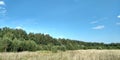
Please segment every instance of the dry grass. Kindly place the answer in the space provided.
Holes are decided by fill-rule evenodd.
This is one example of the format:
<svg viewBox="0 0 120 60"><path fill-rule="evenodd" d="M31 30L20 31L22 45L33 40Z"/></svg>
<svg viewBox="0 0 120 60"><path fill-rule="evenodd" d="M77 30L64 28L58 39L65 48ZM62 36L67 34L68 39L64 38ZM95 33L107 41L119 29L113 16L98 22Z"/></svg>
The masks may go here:
<svg viewBox="0 0 120 60"><path fill-rule="evenodd" d="M13 52L7 53L0 53L0 60L120 60L120 50L73 50L75 51L71 51L61 52L60 51L57 53L53 53L48 51L44 51L30 52L26 52L12 53Z"/></svg>

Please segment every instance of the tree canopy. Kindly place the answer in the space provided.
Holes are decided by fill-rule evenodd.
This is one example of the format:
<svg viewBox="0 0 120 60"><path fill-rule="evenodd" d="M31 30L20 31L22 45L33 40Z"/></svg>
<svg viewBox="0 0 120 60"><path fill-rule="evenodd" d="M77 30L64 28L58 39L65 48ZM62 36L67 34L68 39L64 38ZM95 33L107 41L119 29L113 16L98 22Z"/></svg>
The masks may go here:
<svg viewBox="0 0 120 60"><path fill-rule="evenodd" d="M62 50L60 51L71 50L86 49L120 49L120 43L113 43L107 44L103 43L91 42L85 42L77 40L74 40L62 38L54 38L48 34L36 33L25 33L27 32L21 29L14 29L7 27L3 27L5 28L0 28L0 51L3 52L15 52L26 51L30 51L45 50L50 50L56 52L56 50Z"/></svg>

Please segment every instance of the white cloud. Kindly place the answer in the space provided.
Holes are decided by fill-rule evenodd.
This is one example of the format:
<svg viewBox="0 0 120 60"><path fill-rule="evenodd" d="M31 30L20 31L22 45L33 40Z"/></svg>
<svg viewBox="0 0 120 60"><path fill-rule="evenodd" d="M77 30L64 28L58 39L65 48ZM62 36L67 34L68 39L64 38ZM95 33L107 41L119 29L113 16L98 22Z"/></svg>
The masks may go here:
<svg viewBox="0 0 120 60"><path fill-rule="evenodd" d="M16 29L24 29L20 26L17 26Z"/></svg>
<svg viewBox="0 0 120 60"><path fill-rule="evenodd" d="M0 6L0 16L2 17L6 16L7 10L3 7L1 8Z"/></svg>
<svg viewBox="0 0 120 60"><path fill-rule="evenodd" d="M104 29L106 27L103 25L99 25L97 26L92 28L92 29L99 30Z"/></svg>
<svg viewBox="0 0 120 60"><path fill-rule="evenodd" d="M56 38L65 38L65 36L59 35L60 36L56 36Z"/></svg>
<svg viewBox="0 0 120 60"><path fill-rule="evenodd" d="M0 14L3 14L7 12L7 10L5 9L0 9Z"/></svg>
<svg viewBox="0 0 120 60"><path fill-rule="evenodd" d="M5 17L7 12L7 10L4 5L5 5L4 1L0 1L0 17Z"/></svg>
<svg viewBox="0 0 120 60"><path fill-rule="evenodd" d="M97 21L92 21L91 24L95 24L99 22Z"/></svg>
<svg viewBox="0 0 120 60"><path fill-rule="evenodd" d="M116 16L119 18L120 18L120 15Z"/></svg>
<svg viewBox="0 0 120 60"><path fill-rule="evenodd" d="M108 17L104 17L102 18L101 18L97 20L90 22L90 24L94 24L98 23L103 22L103 21L108 19Z"/></svg>
<svg viewBox="0 0 120 60"><path fill-rule="evenodd" d="M0 1L0 5L5 5L4 1Z"/></svg>
<svg viewBox="0 0 120 60"><path fill-rule="evenodd" d="M120 22L117 22L116 25L120 25Z"/></svg>
<svg viewBox="0 0 120 60"><path fill-rule="evenodd" d="M3 10L6 8L0 6L0 9Z"/></svg>

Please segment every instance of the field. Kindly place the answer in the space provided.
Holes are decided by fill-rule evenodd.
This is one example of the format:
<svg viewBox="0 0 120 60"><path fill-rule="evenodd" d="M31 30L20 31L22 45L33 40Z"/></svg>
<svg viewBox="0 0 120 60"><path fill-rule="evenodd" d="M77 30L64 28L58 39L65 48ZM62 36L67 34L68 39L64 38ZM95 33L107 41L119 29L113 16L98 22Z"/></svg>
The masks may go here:
<svg viewBox="0 0 120 60"><path fill-rule="evenodd" d="M49 51L44 51L30 52L24 51L26 52L17 52L19 53L8 52L0 53L0 60L120 60L120 50L75 50L71 51L68 51L64 52L58 51L57 53L53 53Z"/></svg>

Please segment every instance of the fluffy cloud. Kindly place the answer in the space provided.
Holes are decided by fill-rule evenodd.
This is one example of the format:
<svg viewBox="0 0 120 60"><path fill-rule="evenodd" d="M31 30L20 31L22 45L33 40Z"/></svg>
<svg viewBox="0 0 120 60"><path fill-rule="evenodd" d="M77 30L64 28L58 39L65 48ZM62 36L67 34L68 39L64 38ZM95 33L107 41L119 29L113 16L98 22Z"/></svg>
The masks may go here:
<svg viewBox="0 0 120 60"><path fill-rule="evenodd" d="M0 13L6 13L7 11L5 7L0 7Z"/></svg>
<svg viewBox="0 0 120 60"><path fill-rule="evenodd" d="M4 1L0 1L0 5L5 5Z"/></svg>
<svg viewBox="0 0 120 60"><path fill-rule="evenodd" d="M95 24L99 22L97 21L92 21L91 24Z"/></svg>
<svg viewBox="0 0 120 60"><path fill-rule="evenodd" d="M104 17L97 20L89 22L91 23L89 24L96 24L104 21L108 19L108 17Z"/></svg>
<svg viewBox="0 0 120 60"><path fill-rule="evenodd" d="M16 29L24 29L20 26L17 26Z"/></svg>
<svg viewBox="0 0 120 60"><path fill-rule="evenodd" d="M119 18L120 18L120 15L116 16Z"/></svg>
<svg viewBox="0 0 120 60"><path fill-rule="evenodd" d="M99 25L97 26L92 28L92 29L99 30L104 29L106 27L103 25Z"/></svg>
<svg viewBox="0 0 120 60"><path fill-rule="evenodd" d="M1 18L2 16L6 16L7 11L5 7L0 7L0 14Z"/></svg>
<svg viewBox="0 0 120 60"><path fill-rule="evenodd" d="M4 1L0 1L0 17L2 17L6 16L7 10L4 5L5 5Z"/></svg>

